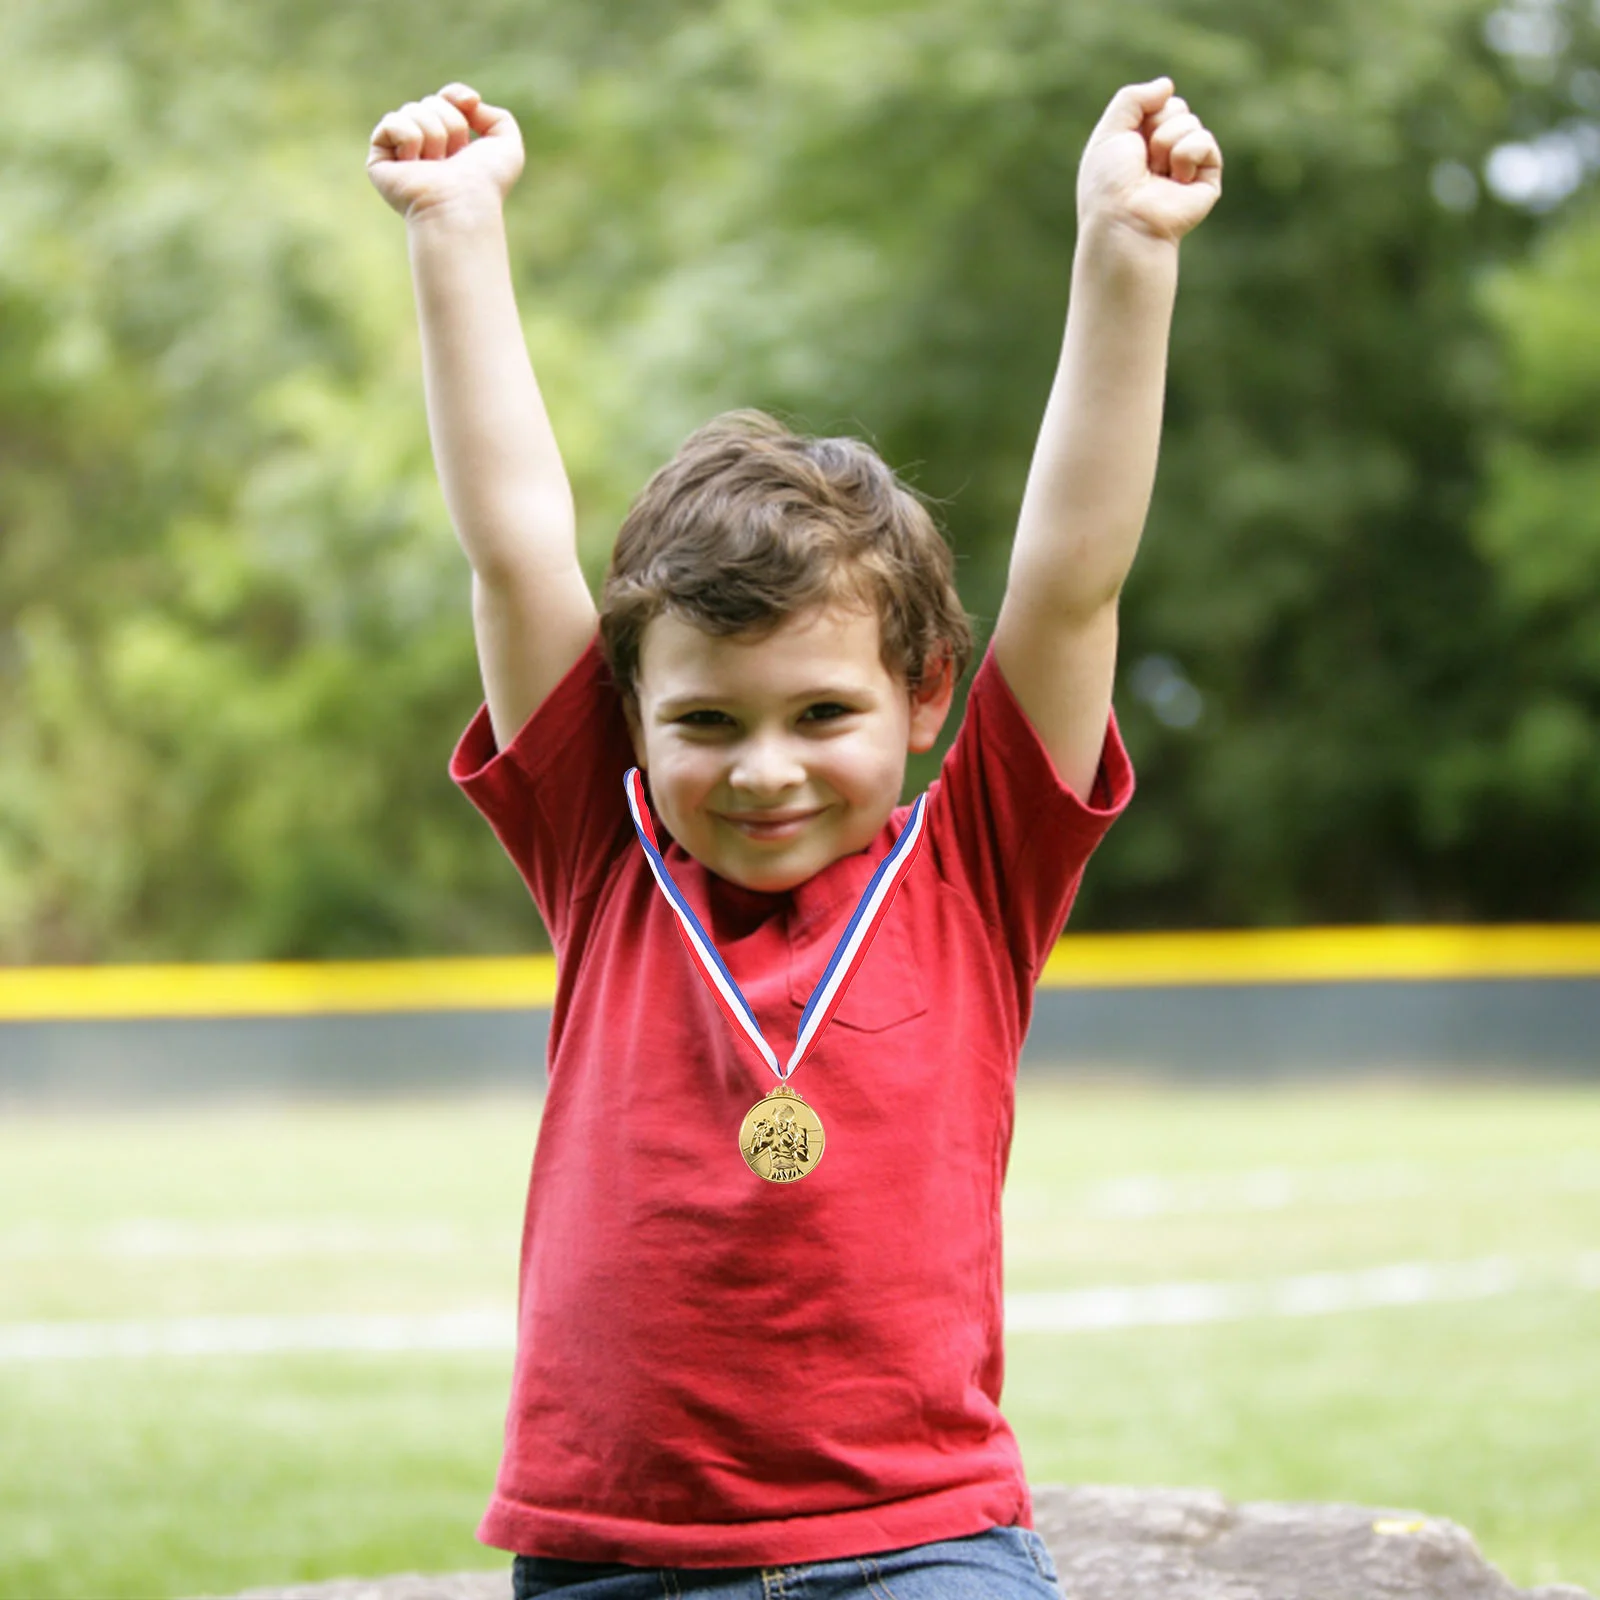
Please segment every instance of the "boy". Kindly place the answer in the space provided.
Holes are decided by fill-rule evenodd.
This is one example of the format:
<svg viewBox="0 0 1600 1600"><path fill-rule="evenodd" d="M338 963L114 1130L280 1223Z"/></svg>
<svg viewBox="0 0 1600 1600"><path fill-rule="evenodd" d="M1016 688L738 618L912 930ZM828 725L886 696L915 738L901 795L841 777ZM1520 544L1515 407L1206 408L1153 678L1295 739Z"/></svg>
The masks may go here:
<svg viewBox="0 0 1600 1600"><path fill-rule="evenodd" d="M525 1218L515 1379L499 1480L479 1536L513 1552L516 1595L625 1600L644 1595L982 1597L1056 1594L1014 1440L997 1407L1002 1375L999 1194L1011 1135L1012 1081L1036 973L1063 923L1085 861L1132 791L1110 710L1118 594L1141 534L1154 474L1178 243L1221 191L1214 139L1163 79L1119 90L1090 140L1079 174L1080 228L1064 349L1024 499L1004 605L939 782L911 809L897 807L907 752L933 746L971 647L948 552L921 506L865 445L799 438L760 413L734 413L700 429L651 481L620 529L598 616L575 559L573 504L516 319L500 212L523 158L514 120L459 84L384 117L373 134L368 171L406 220L421 324L429 421L446 502L469 559L486 705L461 740L451 771L490 821L539 902L561 961L546 1099Z"/></svg>

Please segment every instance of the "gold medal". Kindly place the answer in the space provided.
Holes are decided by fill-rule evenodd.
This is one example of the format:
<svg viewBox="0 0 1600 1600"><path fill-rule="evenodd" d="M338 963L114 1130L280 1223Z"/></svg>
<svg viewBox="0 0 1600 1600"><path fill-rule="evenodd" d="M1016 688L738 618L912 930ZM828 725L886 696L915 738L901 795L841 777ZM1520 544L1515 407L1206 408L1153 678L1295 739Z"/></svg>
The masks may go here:
<svg viewBox="0 0 1600 1600"><path fill-rule="evenodd" d="M817 1114L785 1084L753 1106L743 1120L740 1135L740 1150L748 1166L759 1176L775 1183L789 1183L805 1177L820 1162L824 1147L824 1132Z"/></svg>

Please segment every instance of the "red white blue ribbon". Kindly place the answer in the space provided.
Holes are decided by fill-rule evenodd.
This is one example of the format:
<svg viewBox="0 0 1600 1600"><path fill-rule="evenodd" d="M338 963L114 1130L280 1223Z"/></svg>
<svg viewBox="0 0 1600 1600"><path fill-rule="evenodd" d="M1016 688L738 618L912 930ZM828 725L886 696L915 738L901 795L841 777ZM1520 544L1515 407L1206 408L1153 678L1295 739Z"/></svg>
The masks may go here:
<svg viewBox="0 0 1600 1600"><path fill-rule="evenodd" d="M868 949L923 842L926 796L919 796L888 854L875 870L802 1013L796 1044L786 1064L781 1064L719 952L674 880L658 846L639 768L630 768L624 779L629 811L656 882L674 912L679 932L694 964L731 1025L744 1036L780 1081L786 1080L809 1055L863 963Z"/></svg>

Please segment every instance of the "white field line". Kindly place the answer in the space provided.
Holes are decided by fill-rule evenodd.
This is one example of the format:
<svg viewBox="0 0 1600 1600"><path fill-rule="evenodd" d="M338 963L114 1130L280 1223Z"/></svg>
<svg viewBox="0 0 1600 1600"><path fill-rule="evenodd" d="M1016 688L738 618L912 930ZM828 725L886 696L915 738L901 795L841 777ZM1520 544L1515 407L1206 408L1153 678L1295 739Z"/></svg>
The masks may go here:
<svg viewBox="0 0 1600 1600"><path fill-rule="evenodd" d="M1014 1184L1007 1197L1008 1220L1022 1222L1077 1216L1121 1221L1194 1214L1279 1211L1299 1207L1371 1205L1441 1196L1558 1194L1600 1192L1600 1157L1580 1153L1555 1160L1479 1163L1457 1168L1403 1162L1354 1164L1308 1169L1277 1167L1176 1177L1135 1173L1104 1180L1060 1197ZM441 1256L479 1247L498 1248L503 1240L436 1220L396 1226L339 1218L285 1221L207 1223L165 1218L130 1218L96 1230L33 1223L0 1231L0 1260L44 1259L69 1254L125 1261L365 1256Z"/></svg>
<svg viewBox="0 0 1600 1600"><path fill-rule="evenodd" d="M153 1321L103 1322L88 1321L0 1324L0 1364L104 1358L167 1356L245 1356L324 1352L361 1353L487 1351L509 1350L513 1344L514 1316L502 1310L473 1310L437 1315L346 1315L185 1317Z"/></svg>
<svg viewBox="0 0 1600 1600"><path fill-rule="evenodd" d="M1009 1332L1082 1332L1326 1314L1487 1298L1528 1290L1600 1292L1600 1251L1558 1263L1520 1263L1505 1257L1454 1263L1402 1263L1343 1273L1314 1273L1276 1279L1103 1286L1073 1291L1018 1293L1006 1296L1006 1325ZM328 1352L361 1353L506 1352L513 1346L514 1318L509 1310L480 1309L433 1316L365 1316L353 1315L192 1317L140 1322L45 1322L0 1324L0 1364L114 1358L275 1355Z"/></svg>
<svg viewBox="0 0 1600 1600"><path fill-rule="evenodd" d="M31 1223L0 1233L0 1260L44 1259L70 1254L125 1261L161 1261L216 1258L250 1260L331 1256L441 1256L496 1243L443 1222L420 1222L413 1225L387 1226L330 1217L305 1221L213 1224L158 1218L133 1218L90 1231Z"/></svg>
<svg viewBox="0 0 1600 1600"><path fill-rule="evenodd" d="M1559 1290L1600 1291L1600 1252L1591 1252L1558 1265L1525 1263L1501 1257L1455 1263L1423 1262L1400 1263L1348 1272L1324 1272L1261 1280L1176 1282L1008 1295L1006 1305L1007 1332L1075 1332L1321 1315L1352 1311L1484 1299L1522 1291Z"/></svg>
<svg viewBox="0 0 1600 1600"><path fill-rule="evenodd" d="M1078 1215L1123 1220L1206 1213L1278 1211L1300 1206L1355 1206L1443 1196L1459 1199L1471 1196L1589 1193L1600 1191L1600 1156L1581 1153L1555 1159L1478 1163L1457 1167L1402 1162L1349 1164L1303 1169L1277 1167L1177 1177L1137 1172L1103 1180L1060 1199L1041 1191L1014 1186L1007 1196L1008 1215L1015 1220L1036 1220L1048 1215Z"/></svg>

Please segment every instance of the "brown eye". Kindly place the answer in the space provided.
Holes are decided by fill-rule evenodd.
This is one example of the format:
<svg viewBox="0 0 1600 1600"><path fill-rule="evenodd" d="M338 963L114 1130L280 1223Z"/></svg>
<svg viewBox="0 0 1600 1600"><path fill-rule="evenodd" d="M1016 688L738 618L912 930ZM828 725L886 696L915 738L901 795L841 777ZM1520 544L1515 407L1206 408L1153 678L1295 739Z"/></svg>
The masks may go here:
<svg viewBox="0 0 1600 1600"><path fill-rule="evenodd" d="M821 702L808 707L801 718L806 721L827 721L850 715L853 708L834 702Z"/></svg>

